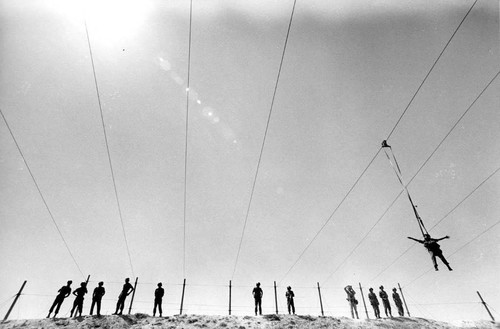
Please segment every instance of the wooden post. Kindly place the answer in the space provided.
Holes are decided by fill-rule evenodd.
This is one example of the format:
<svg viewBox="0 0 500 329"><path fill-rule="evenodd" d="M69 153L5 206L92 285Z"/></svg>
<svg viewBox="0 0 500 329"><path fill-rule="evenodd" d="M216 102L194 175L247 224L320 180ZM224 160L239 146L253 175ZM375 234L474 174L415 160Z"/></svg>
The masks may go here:
<svg viewBox="0 0 500 329"><path fill-rule="evenodd" d="M274 286L275 300L276 314L278 314L278 309L277 294L277 290L276 281L274 281Z"/></svg>
<svg viewBox="0 0 500 329"><path fill-rule="evenodd" d="M231 280L229 280L229 315L231 315L231 290L232 286L231 284Z"/></svg>
<svg viewBox="0 0 500 329"><path fill-rule="evenodd" d="M9 309L4 318L3 321L6 321L8 318L17 301L23 290L27 282L26 280L25 280L15 298Z"/></svg>
<svg viewBox="0 0 500 329"><path fill-rule="evenodd" d="M359 283L360 292L361 294L364 306L367 319L369 319L369 317L366 304L362 288L361 283Z"/></svg>
<svg viewBox="0 0 500 329"><path fill-rule="evenodd" d="M487 306L479 292L478 290L477 293L479 297L480 298L482 303L486 309L493 322L495 322L495 320L493 316Z"/></svg>
<svg viewBox="0 0 500 329"><path fill-rule="evenodd" d="M132 307L135 294L138 280L138 278L137 276L135 281L134 288L134 289L132 293L131 301L130 302L128 314L131 314Z"/></svg>
<svg viewBox="0 0 500 329"><path fill-rule="evenodd" d="M401 295L403 299L404 304L409 318L410 317L411 317L410 313L407 306L403 292L401 287L399 283L398 282L398 287L400 291Z"/></svg>
<svg viewBox="0 0 500 329"><path fill-rule="evenodd" d="M180 311L180 315L182 315L183 309L184 295L185 291L186 279L184 279L183 286L182 294L181 299Z"/></svg>
<svg viewBox="0 0 500 329"><path fill-rule="evenodd" d="M321 294L319 282L317 282L318 291L319 295L319 299L320 303L321 311L322 316L324 316L324 312L323 307Z"/></svg>
<svg viewBox="0 0 500 329"><path fill-rule="evenodd" d="M85 283L86 283L86 287L87 286L90 278L90 275L88 275L88 276Z"/></svg>

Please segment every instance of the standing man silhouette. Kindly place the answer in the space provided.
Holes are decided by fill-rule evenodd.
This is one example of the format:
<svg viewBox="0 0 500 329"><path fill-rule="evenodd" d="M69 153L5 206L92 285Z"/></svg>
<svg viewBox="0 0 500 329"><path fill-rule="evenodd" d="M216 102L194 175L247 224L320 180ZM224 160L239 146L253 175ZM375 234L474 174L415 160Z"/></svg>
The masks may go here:
<svg viewBox="0 0 500 329"><path fill-rule="evenodd" d="M155 296L153 313L153 317L155 316L157 307L158 305L159 315L161 318L162 316L162 298L164 295L164 289L162 288L162 284L161 282L157 284L158 287L155 291Z"/></svg>
<svg viewBox="0 0 500 329"><path fill-rule="evenodd" d="M122 314L125 304L126 297L134 290L133 286L129 283L130 279L126 277L125 281L125 285L124 283L122 290L118 298L115 314L114 312L113 315L122 315Z"/></svg>
<svg viewBox="0 0 500 329"><path fill-rule="evenodd" d="M388 295L387 294L384 290L384 288L383 286L379 286L380 290L379 295L383 302L384 308L385 313L387 317L392 317L391 308Z"/></svg>
<svg viewBox="0 0 500 329"><path fill-rule="evenodd" d="M98 287L95 288L93 292L92 302L90 310L90 315L93 315L93 310L95 305L97 305L97 316L100 316L101 303L102 297L103 297L105 293L105 288L103 287L103 283L102 281L98 283Z"/></svg>
<svg viewBox="0 0 500 329"><path fill-rule="evenodd" d="M374 310L375 317L379 319L380 319L379 301L376 295L373 291L373 288L369 288L369 291L368 298Z"/></svg>
<svg viewBox="0 0 500 329"><path fill-rule="evenodd" d="M404 311L402 302L400 297L398 293L397 294L397 290L395 287L391 290L393 290L393 292L392 296L394 301L396 305L398 310L398 314L401 316L404 316Z"/></svg>
<svg viewBox="0 0 500 329"><path fill-rule="evenodd" d="M82 282L79 288L78 288L73 291L73 295L77 296L76 297L74 301L73 306L71 310L70 317L72 317L74 312L75 317L76 317L78 313L81 317L83 309L84 296L88 291L86 287L87 283L86 282Z"/></svg>
<svg viewBox="0 0 500 329"><path fill-rule="evenodd" d="M347 298L346 298L349 303L351 311L352 318L354 319L354 314L355 314L357 319L359 319L357 309L357 304L358 302L355 297L356 292L354 290L351 285L347 285L344 289L347 295Z"/></svg>
<svg viewBox="0 0 500 329"><path fill-rule="evenodd" d="M256 287L254 288L252 293L255 300L255 315L257 315L257 311L259 311L259 314L262 315L262 309L261 305L262 303L263 291L260 287L260 282L256 283Z"/></svg>
<svg viewBox="0 0 500 329"><path fill-rule="evenodd" d="M285 294L287 301L288 313L291 314L291 310L294 315L295 315L294 296L295 296L293 291L292 291L290 286L287 287L287 291Z"/></svg>
<svg viewBox="0 0 500 329"><path fill-rule="evenodd" d="M71 286L72 282L70 279L68 282L67 280L67 285L60 288L58 291L59 294L56 297L51 307L47 316L49 319L51 314L55 307L54 319L58 313L61 306L65 298L69 296L71 293L71 289L70 284Z"/></svg>

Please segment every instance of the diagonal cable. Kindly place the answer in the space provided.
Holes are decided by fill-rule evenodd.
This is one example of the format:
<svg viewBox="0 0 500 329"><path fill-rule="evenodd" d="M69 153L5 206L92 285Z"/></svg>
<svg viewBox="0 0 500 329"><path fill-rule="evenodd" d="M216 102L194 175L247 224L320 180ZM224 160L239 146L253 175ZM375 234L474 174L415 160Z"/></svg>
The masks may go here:
<svg viewBox="0 0 500 329"><path fill-rule="evenodd" d="M275 99L280 78L282 68L283 64L290 32L297 0L294 0L293 7L291 13L284 45L280 63L277 77L267 121L259 156L256 170L253 182L249 201L246 213L243 227L239 244L234 267L232 277L233 279L235 274L238 262L243 240L251 207L256 184L263 153L268 131L271 117L274 106Z"/></svg>
<svg viewBox="0 0 500 329"><path fill-rule="evenodd" d="M69 247L69 246L60 229L45 199L41 190L29 165L8 123L4 115L2 110L0 108L0 113L8 130L15 144L17 149L20 154L27 169L37 190L54 225L66 248L69 254L81 275L85 277L81 269Z"/></svg>
<svg viewBox="0 0 500 329"><path fill-rule="evenodd" d="M285 274L280 281L280 284L292 270L303 256L312 244L323 230L330 221L347 198L372 164L382 149L380 147L375 155L374 155L369 163L360 175L334 210L318 231L308 244L303 250L299 256L293 264L288 270Z"/></svg>
<svg viewBox="0 0 500 329"><path fill-rule="evenodd" d="M104 137L107 154L115 196L123 235L126 247L129 263L131 270L133 276L135 276L129 247L125 230L123 218L119 199L118 194L110 152L106 128L104 118L98 85L95 67L90 39L86 21L84 22L85 28L88 44L94 79L96 92L99 108Z"/></svg>
<svg viewBox="0 0 500 329"><path fill-rule="evenodd" d="M477 101L484 93L493 82L499 75L500 71L496 73L496 74L482 90L474 100L450 129L440 142L423 163L407 184L402 186L406 189L420 172L422 169L434 155L451 133L457 126ZM332 277L334 273L338 271L340 268L354 252L371 232L375 226L379 223L388 211L395 203L402 193L398 194L391 204L370 230L361 240L328 278L327 281ZM492 174L467 196L467 198L473 193L487 180L496 173L496 171ZM393 264L412 248L411 247L406 250L395 260L388 266L390 266ZM440 220L441 221L448 216L451 212ZM379 273L377 277L387 269L387 268ZM398 174L398 178L402 184L403 184L399 176ZM452 211L457 208L460 204L452 210ZM414 243L412 247L415 245Z"/></svg>
<svg viewBox="0 0 500 329"><path fill-rule="evenodd" d="M407 111L415 98L424 84L443 54L452 40L471 11L478 1L479 0L475 0L474 2L465 15L455 30L446 44L426 75L415 92L404 110L386 139L387 141L391 137L396 128Z"/></svg>
<svg viewBox="0 0 500 329"><path fill-rule="evenodd" d="M190 85L190 75L191 57L192 23L192 8L193 2L190 0L189 28L188 49L188 56L187 77L186 100L185 139L184 166L184 186L183 227L183 276L186 277L186 223L187 201L187 176L188 154L188 143L189 121L189 107Z"/></svg>

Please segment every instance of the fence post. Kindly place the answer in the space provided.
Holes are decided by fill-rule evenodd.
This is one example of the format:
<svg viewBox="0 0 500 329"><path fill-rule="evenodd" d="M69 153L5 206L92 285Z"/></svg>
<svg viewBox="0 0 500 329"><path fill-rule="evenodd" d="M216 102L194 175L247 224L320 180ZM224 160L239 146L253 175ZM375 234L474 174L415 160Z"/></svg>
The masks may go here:
<svg viewBox="0 0 500 329"><path fill-rule="evenodd" d="M321 294L319 282L317 282L318 291L319 295L319 299L320 303L321 311L322 316L324 316L324 312L323 307Z"/></svg>
<svg viewBox="0 0 500 329"><path fill-rule="evenodd" d="M231 288L232 290L231 280L229 280L229 315L231 315Z"/></svg>
<svg viewBox="0 0 500 329"><path fill-rule="evenodd" d="M495 320L493 316L487 306L479 292L480 291L476 291L478 295L481 300L482 303L486 309L493 322L495 322Z"/></svg>
<svg viewBox="0 0 500 329"><path fill-rule="evenodd" d="M86 283L86 286L88 286L89 278L90 280L90 275L88 275L88 276L85 283Z"/></svg>
<svg viewBox="0 0 500 329"><path fill-rule="evenodd" d="M134 288L134 289L132 293L131 301L130 302L128 314L131 314L132 307L133 303L136 290L138 279L138 278L137 276L135 281Z"/></svg>
<svg viewBox="0 0 500 329"><path fill-rule="evenodd" d="M181 300L180 311L180 315L182 315L183 309L184 295L185 291L186 279L184 279L183 283L183 287Z"/></svg>
<svg viewBox="0 0 500 329"><path fill-rule="evenodd" d="M4 318L3 321L6 321L8 318L17 301L23 290L27 282L26 280L25 280L15 298L9 309Z"/></svg>
<svg viewBox="0 0 500 329"><path fill-rule="evenodd" d="M274 286L275 300L276 314L278 314L278 309L277 294L277 290L276 281L274 281Z"/></svg>
<svg viewBox="0 0 500 329"><path fill-rule="evenodd" d="M407 306L403 292L401 287L399 283L398 284L398 285L401 295L403 299L404 304L409 318L410 317L411 317L410 313Z"/></svg>
<svg viewBox="0 0 500 329"><path fill-rule="evenodd" d="M359 283L359 286L363 302L364 306L367 319L369 319L369 317L366 304L362 288L361 283Z"/></svg>

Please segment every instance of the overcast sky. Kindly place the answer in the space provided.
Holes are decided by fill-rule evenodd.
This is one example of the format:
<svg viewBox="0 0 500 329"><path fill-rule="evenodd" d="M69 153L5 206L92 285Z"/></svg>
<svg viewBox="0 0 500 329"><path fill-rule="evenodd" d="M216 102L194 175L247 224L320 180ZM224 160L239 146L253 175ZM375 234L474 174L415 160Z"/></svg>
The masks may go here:
<svg viewBox="0 0 500 329"><path fill-rule="evenodd" d="M72 1L2 0L0 15L0 108L24 156L47 205L83 275L91 274L90 291L102 280L107 290L102 313L112 314L124 277L140 277L134 312L152 313L154 287L161 281L166 289L164 316L178 313L183 279L187 280L185 312L227 315L228 281L233 279L233 314L253 314L252 286L259 280L264 287L264 313L274 313L273 282L277 280L280 312L285 312L285 286L295 288L297 313L320 315L316 283L321 282L326 315L350 316L342 287L348 284L369 288L402 286L412 315L443 320L473 320L489 318L476 296L477 289L500 318L500 289L497 276L500 271L500 188L500 134L500 78L495 79L459 122L460 118L499 70L499 1L478 0L391 135L391 131L418 88L474 1L318 0L297 1L253 196L249 203L294 1L193 1L186 176L184 170L189 37L189 1ZM71 278L75 289L83 277L64 244L3 118L0 124L0 311L7 312L9 298L28 280L24 293L11 317L44 317L60 286ZM408 198L403 195L392 204L402 189L384 153L380 152L348 196L342 201L387 137L407 182L417 173L408 188L428 229L434 237L452 236L440 243L454 270L449 273L443 264L436 273L425 249L405 237L420 235ZM117 203L105 141L85 25L86 20L120 208ZM248 219L237 264L236 257L248 208ZM70 311L72 296L63 305L61 316ZM132 270L126 248L119 210L129 247ZM427 159L459 120L458 124L426 163ZM186 214L184 223L184 186L186 181ZM88 315L90 295L83 309Z"/></svg>

